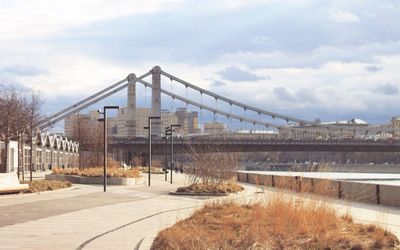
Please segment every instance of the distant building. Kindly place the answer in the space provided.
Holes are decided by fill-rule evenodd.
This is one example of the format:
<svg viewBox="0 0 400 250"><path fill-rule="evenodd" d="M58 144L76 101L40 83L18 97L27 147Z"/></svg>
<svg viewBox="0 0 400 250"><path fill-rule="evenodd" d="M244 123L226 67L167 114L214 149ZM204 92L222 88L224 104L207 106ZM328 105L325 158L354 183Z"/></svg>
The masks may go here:
<svg viewBox="0 0 400 250"><path fill-rule="evenodd" d="M365 133L363 128L367 128L369 124L363 120L355 118L347 121L343 120L337 121L319 122L315 125L307 125L303 126L293 125L289 125L279 129L279 138L304 139L332 139L355 138L365 138ZM326 125L329 125L329 129L328 129Z"/></svg>
<svg viewBox="0 0 400 250"><path fill-rule="evenodd" d="M391 121L394 132L393 133L393 138L396 139L400 139L400 117L393 117Z"/></svg>
<svg viewBox="0 0 400 250"><path fill-rule="evenodd" d="M186 108L178 108L175 113L177 117L177 123L182 125L182 130L183 128L182 134L186 135L191 134L197 134L199 133L198 122L198 112L194 111L195 112L188 112Z"/></svg>
<svg viewBox="0 0 400 250"><path fill-rule="evenodd" d="M64 119L64 134L65 136L70 138L76 136L75 134L79 126L81 126L89 129L92 128L94 129L98 124L98 119L101 118L99 113L96 111L91 111L87 114L81 114L79 113L73 114L69 116Z"/></svg>
<svg viewBox="0 0 400 250"><path fill-rule="evenodd" d="M135 120L134 128L135 134L130 134L130 130L128 126L129 116L130 115L129 110L125 107L123 107L118 110L117 117L108 117L108 134L118 137L130 137L139 136L137 137L147 136L148 131L143 128L148 126L148 117L152 115L152 110L149 108L136 108L134 112L134 122ZM170 112L167 110L161 110L161 125L162 131L166 127L172 124L180 124L182 128L176 128L177 133L183 135L194 134L198 133L198 112L189 112L184 108L178 108L176 112ZM86 126L94 128L98 123L99 114L95 111L90 111L89 114L74 114L66 118L65 121L64 131L66 136L72 137L78 125L78 117L80 120L80 124Z"/></svg>
<svg viewBox="0 0 400 250"><path fill-rule="evenodd" d="M204 133L207 134L221 134L227 132L227 129L223 123L215 122L211 122L213 123L205 123L204 126Z"/></svg>

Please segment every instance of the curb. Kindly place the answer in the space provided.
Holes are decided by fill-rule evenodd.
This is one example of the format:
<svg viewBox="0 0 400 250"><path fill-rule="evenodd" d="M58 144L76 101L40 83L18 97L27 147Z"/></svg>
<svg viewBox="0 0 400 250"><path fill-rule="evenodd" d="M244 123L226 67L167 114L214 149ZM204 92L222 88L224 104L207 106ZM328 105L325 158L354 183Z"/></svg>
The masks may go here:
<svg viewBox="0 0 400 250"><path fill-rule="evenodd" d="M137 249L138 250L150 250L154 240L157 237L155 236L151 237L147 237L143 238L143 239L140 243L140 244Z"/></svg>
<svg viewBox="0 0 400 250"><path fill-rule="evenodd" d="M66 191L76 189L79 187L75 187L72 185L71 187L58 189L54 190L49 190L37 192L29 193L21 193L9 194L5 194L0 196L0 200L3 199L19 197L34 196L39 195L42 193L51 193L55 192Z"/></svg>
<svg viewBox="0 0 400 250"><path fill-rule="evenodd" d="M51 174L47 175L45 175L45 179L48 180L53 180L68 181L72 183L79 184L103 184L103 177L92 177L73 175ZM107 184L110 185L131 186L143 185L145 182L144 178L112 178L108 177L107 180Z"/></svg>

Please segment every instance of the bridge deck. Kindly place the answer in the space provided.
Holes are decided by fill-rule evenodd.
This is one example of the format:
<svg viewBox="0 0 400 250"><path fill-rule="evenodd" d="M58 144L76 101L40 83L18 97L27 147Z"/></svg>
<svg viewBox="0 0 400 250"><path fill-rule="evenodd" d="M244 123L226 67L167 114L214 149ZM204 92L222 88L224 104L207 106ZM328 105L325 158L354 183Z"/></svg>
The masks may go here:
<svg viewBox="0 0 400 250"><path fill-rule="evenodd" d="M290 140L268 139L248 139L226 138L196 138L174 138L174 149L176 153L183 153L188 151L190 147L196 150L203 152L213 151L217 149L226 152L252 152L275 151L299 151L354 152L400 152L400 141L384 141L362 140ZM117 148L129 148L136 152L147 152L148 144L148 140L145 138L119 139L115 138L110 143ZM161 138L152 138L152 149L154 153L162 153L170 147L169 141Z"/></svg>

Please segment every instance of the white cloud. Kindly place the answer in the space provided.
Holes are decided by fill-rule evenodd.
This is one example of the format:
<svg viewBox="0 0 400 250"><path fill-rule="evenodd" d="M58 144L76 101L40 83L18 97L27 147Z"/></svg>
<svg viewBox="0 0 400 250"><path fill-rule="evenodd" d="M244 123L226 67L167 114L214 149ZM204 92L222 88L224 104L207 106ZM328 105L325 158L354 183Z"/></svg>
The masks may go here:
<svg viewBox="0 0 400 250"><path fill-rule="evenodd" d="M335 9L333 10L331 10L329 14L329 18L334 21L340 23L356 23L360 22L360 18L356 15L348 11L343 11Z"/></svg>
<svg viewBox="0 0 400 250"><path fill-rule="evenodd" d="M387 82L400 89L397 70L400 65L400 56L382 56L377 58L376 65L382 68L379 72L370 72L364 69L370 64L358 63L328 62L317 68L262 68L252 71L260 76L271 76L272 80L265 80L246 83L246 86L227 81L223 87L217 89L218 93L232 99L242 101L268 110L286 113L292 110L303 110L295 116L303 118L315 118L324 110L323 114L335 115L342 119L342 112L352 113L354 117L370 112L378 112L374 109L382 109L389 116L393 115L383 109L392 105L400 106L400 98L394 95L384 97L375 90ZM53 96L65 98L63 104L53 109L52 113L67 105L73 104L72 99L79 100L96 92L127 76L131 72L141 75L151 69L155 65L155 61L150 61L127 65L116 62L102 60L77 54L60 54L49 57L37 66L48 70L39 74L21 74L12 78L28 87L40 90L48 102L46 105L57 103ZM214 80L218 80L218 72L232 65L241 65L226 61L204 64L206 65L189 65L182 63L161 62L159 64L164 70L185 80L204 88L212 87ZM176 83L173 91L185 96L184 87L178 88ZM199 101L196 96L191 96L195 101ZM169 79L163 79L168 85ZM284 95L293 97L288 99ZM144 94L138 92L138 96ZM0 68L5 67L4 63Z"/></svg>
<svg viewBox="0 0 400 250"><path fill-rule="evenodd" d="M166 10L177 7L183 0L149 0L143 1L121 0L117 1L109 0L84 0L86 1L74 0L65 1L61 0L38 0L32 1L14 0L12 1L4 1L0 2L0 37L4 39L28 37L33 35L38 36L63 30L96 21L105 20L133 14L154 12L162 10Z"/></svg>
<svg viewBox="0 0 400 250"><path fill-rule="evenodd" d="M377 55L395 55L400 53L400 40L396 41L389 41L381 43L365 43L348 45L336 46L321 45L309 52L280 51L264 52L259 52L239 51L232 53L221 55L219 59L223 62L227 61L245 64L246 65L251 68L294 68L319 67L326 63L334 61L345 62L357 62L374 63Z"/></svg>
<svg viewBox="0 0 400 250"><path fill-rule="evenodd" d="M346 10L330 9L332 5L300 4L309 1L281 1L277 0L255 1L224 0L204 3L195 1L169 0L130 1L92 0L80 1L42 0L28 1L0 1L0 80L15 84L21 84L41 91L47 100L46 107L53 105L54 111L96 92L125 77L132 72L138 75L146 72L158 63L164 70L201 87L212 89L221 78L218 73L230 67L244 69L261 78L257 81L250 80L241 85L228 80L215 89L222 95L272 111L287 113L293 112L297 116L304 118L315 118L319 113L341 117L345 113L354 115L379 112L388 116L399 114L400 100L398 92L392 90L399 89L398 72L400 65L400 41L396 34L396 26L373 8L357 8L359 16L349 11L355 10L345 4L340 7ZM88 25L79 31L79 27L92 23L97 27L104 22L107 29L115 24L112 19L136 14L160 12L173 8L179 11L145 16L146 20L139 31L135 27L127 26L119 33L111 28L105 36L91 36L85 32L102 32ZM222 13L233 18L209 37L201 29L201 23L210 16L217 16ZM306 21L297 23L296 29L304 27L304 37L294 36L287 27L292 27L293 20L282 19L283 12L297 20ZM177 17L172 24L161 29L166 32L148 33L158 25L146 27L146 23L157 24L172 17ZM328 18L340 23L361 23L350 30L330 22L320 23L322 14L329 13ZM375 17L389 24L383 29L369 25L368 20ZM134 59L125 61L112 53L120 53ZM179 56L179 50L187 52L183 61ZM114 36L122 37L123 42L114 43ZM317 8L316 15L301 19ZM51 98L57 96L65 101L61 104ZM182 47L178 40L184 40L188 47ZM203 60L199 55L208 53L209 57ZM290 8L285 8L288 2L295 11L290 13ZM106 49L87 51L96 46ZM273 33L266 27L274 23ZM263 8L271 10L270 15L266 15ZM147 39L142 43L138 42L144 35ZM184 95L185 90L173 89ZM105 44L104 48L99 46L99 42ZM134 52L130 51L132 47L138 48ZM176 27L171 32L167 27ZM386 96L380 93L394 93ZM301 8L293 8L297 3ZM239 15L242 11L247 15Z"/></svg>

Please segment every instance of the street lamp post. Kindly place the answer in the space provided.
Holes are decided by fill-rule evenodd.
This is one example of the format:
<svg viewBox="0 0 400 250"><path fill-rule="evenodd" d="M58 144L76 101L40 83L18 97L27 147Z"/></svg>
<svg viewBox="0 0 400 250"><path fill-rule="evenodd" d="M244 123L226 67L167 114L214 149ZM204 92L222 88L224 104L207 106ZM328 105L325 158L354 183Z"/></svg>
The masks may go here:
<svg viewBox="0 0 400 250"><path fill-rule="evenodd" d="M173 148L173 132L174 132L173 128L176 127L181 127L181 125L179 124L172 124L171 126L170 124L170 128L171 144L171 157L170 172L171 170L170 177L170 181L171 185L173 183L172 180L172 170L174 166L174 161L173 157L174 153Z"/></svg>
<svg viewBox="0 0 400 250"><path fill-rule="evenodd" d="M169 127L167 127L166 126L164 135L165 143L164 151L165 157L165 166L164 170L165 174L165 181L167 181L168 167L168 146L167 148L168 144L168 135L170 135Z"/></svg>
<svg viewBox="0 0 400 250"><path fill-rule="evenodd" d="M149 151L148 149L149 154L149 158L148 163L149 161L148 172L148 186L150 186L151 177L151 173L152 155L152 146L151 140L152 142L151 125L151 120L160 119L162 118L158 116L151 116L149 117L148 118L148 127L143 127L146 129L148 129L149 143Z"/></svg>
<svg viewBox="0 0 400 250"><path fill-rule="evenodd" d="M119 106L104 106L103 109L103 111L99 110L97 111L101 114L103 114L103 124L104 148L104 160L103 179L103 186L104 192L106 192L107 186L107 150L108 152L107 143L107 109L119 109Z"/></svg>

